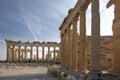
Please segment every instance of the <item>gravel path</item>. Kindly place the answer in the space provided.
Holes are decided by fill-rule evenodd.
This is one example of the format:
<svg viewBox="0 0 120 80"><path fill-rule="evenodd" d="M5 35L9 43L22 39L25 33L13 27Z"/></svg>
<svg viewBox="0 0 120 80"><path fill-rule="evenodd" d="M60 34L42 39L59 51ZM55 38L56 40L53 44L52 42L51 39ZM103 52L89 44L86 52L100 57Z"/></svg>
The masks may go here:
<svg viewBox="0 0 120 80"><path fill-rule="evenodd" d="M52 76L52 75L47 73L48 69L45 67L22 67L17 66L13 67L9 67L9 68L4 67L0 68L0 80L56 80L58 79Z"/></svg>
<svg viewBox="0 0 120 80"><path fill-rule="evenodd" d="M31 74L29 75L20 75L14 76L4 77L0 77L0 80L58 80L49 74Z"/></svg>

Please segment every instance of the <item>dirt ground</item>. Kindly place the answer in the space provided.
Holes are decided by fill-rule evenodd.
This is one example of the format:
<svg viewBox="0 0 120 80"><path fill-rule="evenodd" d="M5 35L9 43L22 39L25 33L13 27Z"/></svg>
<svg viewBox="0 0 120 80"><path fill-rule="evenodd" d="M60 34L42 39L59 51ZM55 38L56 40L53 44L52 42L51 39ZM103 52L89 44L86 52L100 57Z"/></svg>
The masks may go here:
<svg viewBox="0 0 120 80"><path fill-rule="evenodd" d="M48 74L48 68L47 67L39 66L31 66L33 67L25 66L26 67L20 66L0 66L0 80L56 80L58 79L54 77L50 74Z"/></svg>

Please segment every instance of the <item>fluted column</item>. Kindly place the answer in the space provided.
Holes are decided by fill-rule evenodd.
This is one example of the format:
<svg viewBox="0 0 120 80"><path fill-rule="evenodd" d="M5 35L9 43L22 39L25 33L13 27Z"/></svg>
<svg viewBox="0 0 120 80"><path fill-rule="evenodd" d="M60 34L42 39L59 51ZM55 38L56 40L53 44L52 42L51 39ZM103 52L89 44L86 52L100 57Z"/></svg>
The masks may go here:
<svg viewBox="0 0 120 80"><path fill-rule="evenodd" d="M16 46L12 46L12 61L15 61L15 57L14 48Z"/></svg>
<svg viewBox="0 0 120 80"><path fill-rule="evenodd" d="M61 47L60 45L61 49L60 53L61 55L60 54L61 59L61 67L64 68L64 35L65 34L61 33Z"/></svg>
<svg viewBox="0 0 120 80"><path fill-rule="evenodd" d="M20 47L22 46L18 46L18 61L20 61Z"/></svg>
<svg viewBox="0 0 120 80"><path fill-rule="evenodd" d="M65 59L64 57L65 64L65 68L68 68L68 61L67 50L67 46L68 48L67 43L67 30L65 30L65 31L64 35L65 33L64 38L64 45L65 55L64 53Z"/></svg>
<svg viewBox="0 0 120 80"><path fill-rule="evenodd" d="M72 39L73 47L72 45L73 49L73 54L72 52L73 56L73 68L74 70L78 70L78 39L77 26L77 20L79 19L75 18L73 21L73 41Z"/></svg>
<svg viewBox="0 0 120 80"><path fill-rule="evenodd" d="M86 37L86 10L81 8L80 13L80 39L79 37L80 41L79 47L80 45L79 49L80 53L79 54L79 70L81 73L85 71L85 51Z"/></svg>
<svg viewBox="0 0 120 80"><path fill-rule="evenodd" d="M26 51L27 46L23 46L25 47L25 60L27 60L27 49Z"/></svg>
<svg viewBox="0 0 120 80"><path fill-rule="evenodd" d="M100 72L100 21L99 6L99 0L92 0L92 38L91 36L92 40L91 47L91 51L90 66L90 72L92 73L96 72Z"/></svg>
<svg viewBox="0 0 120 80"><path fill-rule="evenodd" d="M6 45L7 49L7 61L10 61L9 49L9 47L10 46Z"/></svg>
<svg viewBox="0 0 120 80"><path fill-rule="evenodd" d="M31 62L33 59L33 46L31 46L30 56Z"/></svg>
<svg viewBox="0 0 120 80"><path fill-rule="evenodd" d="M50 46L48 46L48 59L47 59L49 63L50 61Z"/></svg>
<svg viewBox="0 0 120 80"><path fill-rule="evenodd" d="M36 55L38 61L39 59L38 47L39 48L37 45L36 50Z"/></svg>
<svg viewBox="0 0 120 80"><path fill-rule="evenodd" d="M68 28L68 51L69 55L68 53L69 57L68 55L69 59L69 68L72 69L72 37L71 24Z"/></svg>
<svg viewBox="0 0 120 80"><path fill-rule="evenodd" d="M44 46L42 46L42 61L44 61Z"/></svg>
<svg viewBox="0 0 120 80"><path fill-rule="evenodd" d="M22 62L24 58L23 55L23 50L22 52L22 56L21 54L22 60Z"/></svg>
<svg viewBox="0 0 120 80"><path fill-rule="evenodd" d="M63 64L63 68L65 68L65 33L63 33L63 37L62 41L63 43L61 44L63 44L62 48L63 52L62 57Z"/></svg>
<svg viewBox="0 0 120 80"><path fill-rule="evenodd" d="M112 48L113 52L112 59L112 68L111 72L116 73L120 73L120 0L110 0L107 6L108 7L110 7L113 3L114 5L114 17L115 17L113 21L113 27L112 25L113 35L113 44Z"/></svg>
<svg viewBox="0 0 120 80"><path fill-rule="evenodd" d="M55 62L55 46L54 49L53 54L53 58L54 60L53 61Z"/></svg>

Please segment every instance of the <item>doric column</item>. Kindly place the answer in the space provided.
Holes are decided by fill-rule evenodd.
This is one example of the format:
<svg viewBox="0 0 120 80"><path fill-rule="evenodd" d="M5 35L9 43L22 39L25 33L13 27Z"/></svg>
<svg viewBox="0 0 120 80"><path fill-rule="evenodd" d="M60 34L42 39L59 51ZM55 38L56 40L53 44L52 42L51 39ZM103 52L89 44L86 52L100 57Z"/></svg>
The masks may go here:
<svg viewBox="0 0 120 80"><path fill-rule="evenodd" d="M63 42L62 40L63 44L63 65L64 69L66 66L66 62L65 49L65 43L66 45L65 38L65 31L63 34Z"/></svg>
<svg viewBox="0 0 120 80"><path fill-rule="evenodd" d="M61 67L64 68L64 35L65 34L61 33L61 47L60 45L61 49L60 53L61 63Z"/></svg>
<svg viewBox="0 0 120 80"><path fill-rule="evenodd" d="M64 59L65 63L65 68L68 68L68 51L67 47L69 46L67 46L68 42L67 44L68 40L68 33L66 29L65 31L65 35L64 39L65 37L64 41L65 40L64 44L65 52L65 59L64 57L65 61Z"/></svg>
<svg viewBox="0 0 120 80"><path fill-rule="evenodd" d="M40 47L36 46L36 57L38 61L39 59L39 54L38 51L39 53L38 48Z"/></svg>
<svg viewBox="0 0 120 80"><path fill-rule="evenodd" d="M112 63L113 72L120 73L120 1L119 0L115 0L114 2L115 8L115 12L114 10L115 14L114 12L115 16L115 17L113 25L113 65Z"/></svg>
<svg viewBox="0 0 120 80"><path fill-rule="evenodd" d="M30 56L31 62L33 59L33 46L31 46Z"/></svg>
<svg viewBox="0 0 120 80"><path fill-rule="evenodd" d="M14 48L16 46L12 46L12 61L15 61L15 57Z"/></svg>
<svg viewBox="0 0 120 80"><path fill-rule="evenodd" d="M54 49L53 54L53 58L54 60L53 61L55 62L55 46Z"/></svg>
<svg viewBox="0 0 120 80"><path fill-rule="evenodd" d="M21 57L20 52L20 47L22 46L18 46L18 61L20 61L20 55Z"/></svg>
<svg viewBox="0 0 120 80"><path fill-rule="evenodd" d="M80 45L79 49L80 53L79 54L79 70L80 72L84 72L85 70L85 51L86 37L86 10L81 8L80 11L80 34L79 38L80 40L79 47Z"/></svg>
<svg viewBox="0 0 120 80"><path fill-rule="evenodd" d="M26 51L27 46L24 46L25 50L25 60L27 60L27 49Z"/></svg>
<svg viewBox="0 0 120 80"><path fill-rule="evenodd" d="M15 46L12 46L12 58L13 62L15 59L15 55L14 50Z"/></svg>
<svg viewBox="0 0 120 80"><path fill-rule="evenodd" d="M9 47L10 46L6 45L7 49L7 61L10 61L10 59L9 56L10 58L9 51Z"/></svg>
<svg viewBox="0 0 120 80"><path fill-rule="evenodd" d="M77 23L78 19L76 17L73 21L73 38L72 42L73 44L72 49L73 47L73 54L72 52L73 56L73 68L74 70L78 70L78 38L77 27Z"/></svg>
<svg viewBox="0 0 120 80"><path fill-rule="evenodd" d="M110 7L113 3L115 7L114 10L114 15L115 17L113 21L113 27L112 25L113 35L113 48L112 46L113 50L112 48L113 52L113 56L111 57L113 57L112 62L112 71L110 72L119 73L120 73L120 0L110 0L110 2L109 2L107 7Z"/></svg>
<svg viewBox="0 0 120 80"><path fill-rule="evenodd" d="M91 41L92 39L91 48L91 55L90 58L91 56L90 61L90 72L92 73L96 72L100 72L100 21L99 6L99 0L92 0L92 35L91 39L92 37Z"/></svg>
<svg viewBox="0 0 120 80"><path fill-rule="evenodd" d="M69 61L69 68L72 69L72 37L71 24L68 28L68 51L69 55L68 53Z"/></svg>
<svg viewBox="0 0 120 80"><path fill-rule="evenodd" d="M46 60L50 61L50 46L48 46L48 59Z"/></svg>
<svg viewBox="0 0 120 80"><path fill-rule="evenodd" d="M23 50L22 52L22 56L21 54L22 60L23 62Z"/></svg>
<svg viewBox="0 0 120 80"><path fill-rule="evenodd" d="M42 61L44 61L44 46L42 46Z"/></svg>

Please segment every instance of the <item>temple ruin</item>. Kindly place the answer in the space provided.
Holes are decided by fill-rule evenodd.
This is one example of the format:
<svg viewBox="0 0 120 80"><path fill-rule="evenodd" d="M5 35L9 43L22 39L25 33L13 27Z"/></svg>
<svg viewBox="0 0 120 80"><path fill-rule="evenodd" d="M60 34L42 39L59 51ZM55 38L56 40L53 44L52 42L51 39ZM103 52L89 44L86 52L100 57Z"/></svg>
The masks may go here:
<svg viewBox="0 0 120 80"><path fill-rule="evenodd" d="M60 54L59 52L60 44L56 42L41 42L37 41L31 42L27 41L29 42L14 41L10 40L4 40L6 41L7 51L7 61L11 62L15 62L20 61L18 62L29 61L48 61L55 62L56 60L60 60ZM40 53L42 57L41 59L40 57ZM47 48L47 53L46 51L45 48ZM53 48L52 52L51 49L51 48ZM40 49L41 47L41 51ZM45 55L45 51L46 53ZM34 48L36 49L33 49Z"/></svg>
<svg viewBox="0 0 120 80"><path fill-rule="evenodd" d="M106 69L107 72L105 73L102 72L101 65L100 60L101 62L101 50L100 31L100 21L99 4L99 0L78 0L77 3L74 8L70 9L67 16L62 23L59 29L60 30L61 42L61 72L63 72L68 75L80 77L80 80L119 80L120 78L120 60L119 62L120 54L119 55L120 46L119 41L120 43L119 34L120 16L120 1L118 0L110 0L110 1L107 5L107 7L110 7L113 3L115 6L115 18L113 22L113 31L112 56L112 65L110 70ZM91 21L91 45L90 49L91 47L89 58L89 71L86 71L86 53L86 36L86 11L90 3L91 5L91 16L92 14ZM80 28L79 33L78 32L78 27ZM111 77L111 79L109 78L107 77ZM79 26L78 24L79 21ZM109 76L106 76L107 75ZM117 77L114 77L115 76Z"/></svg>

